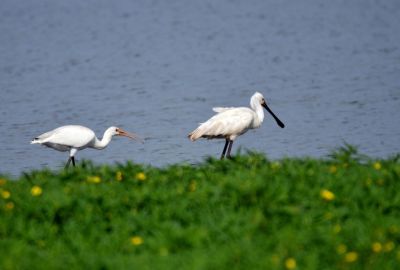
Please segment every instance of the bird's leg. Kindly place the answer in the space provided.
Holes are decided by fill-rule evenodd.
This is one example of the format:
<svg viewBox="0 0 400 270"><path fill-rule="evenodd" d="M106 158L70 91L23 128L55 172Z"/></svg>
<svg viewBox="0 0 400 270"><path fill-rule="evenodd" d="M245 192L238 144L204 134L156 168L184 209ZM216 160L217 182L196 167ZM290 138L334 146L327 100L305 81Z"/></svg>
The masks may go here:
<svg viewBox="0 0 400 270"><path fill-rule="evenodd" d="M220 158L221 160L224 159L227 148L229 141L230 140L226 139L225 145L223 149L223 151Z"/></svg>
<svg viewBox="0 0 400 270"><path fill-rule="evenodd" d="M233 140L229 140L228 152L227 153L226 157L229 159L231 159L231 155L230 152L231 154L231 149L233 144Z"/></svg>
<svg viewBox="0 0 400 270"><path fill-rule="evenodd" d="M65 166L65 170L66 169L68 168L71 161L71 157L70 156Z"/></svg>
<svg viewBox="0 0 400 270"><path fill-rule="evenodd" d="M72 148L70 149L69 158L65 167L66 168L68 168L71 161L72 161L73 166L75 167L75 160L74 155L77 153L78 149L74 148Z"/></svg>

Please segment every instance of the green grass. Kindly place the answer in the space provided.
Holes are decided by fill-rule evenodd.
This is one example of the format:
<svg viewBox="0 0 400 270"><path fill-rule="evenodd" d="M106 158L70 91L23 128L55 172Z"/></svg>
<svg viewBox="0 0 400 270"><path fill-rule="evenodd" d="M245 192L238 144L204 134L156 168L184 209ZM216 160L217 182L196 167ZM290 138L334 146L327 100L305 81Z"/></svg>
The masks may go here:
<svg viewBox="0 0 400 270"><path fill-rule="evenodd" d="M399 157L377 160L359 155L352 146L345 146L324 159L300 158L287 158L273 162L260 154L251 153L222 161L211 159L197 165L180 164L164 168L157 168L130 163L98 166L86 161L74 169L57 171L41 170L25 174L18 179L9 179L4 175L0 181L0 269L381 269L397 269L400 264L400 168Z"/></svg>

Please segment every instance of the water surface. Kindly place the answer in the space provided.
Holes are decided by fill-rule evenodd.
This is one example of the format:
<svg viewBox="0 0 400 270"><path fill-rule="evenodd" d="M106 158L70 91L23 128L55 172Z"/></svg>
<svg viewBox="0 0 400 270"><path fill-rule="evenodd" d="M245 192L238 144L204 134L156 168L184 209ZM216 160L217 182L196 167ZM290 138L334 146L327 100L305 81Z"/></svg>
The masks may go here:
<svg viewBox="0 0 400 270"><path fill-rule="evenodd" d="M3 0L0 6L0 92L2 102L0 108L0 171L18 175L23 171L45 167L60 168L67 159L67 154L28 143L32 138L44 132L65 124L81 124L92 128L100 138L107 126L116 125L147 138L143 145L118 137L104 151L86 150L78 153L77 159L92 159L98 163L123 162L127 160L160 166L178 162L197 163L207 156L219 156L223 146L223 141L205 141L191 142L185 137L199 123L213 115L211 108L215 106L247 106L251 95L257 90L263 93L272 109L287 126L281 130L268 115L262 127L241 137L235 142L233 152L240 148L261 151L273 159L288 156L324 156L334 148L347 142L358 146L361 152L376 157L383 157L400 152L400 30L400 2L396 0L380 1L316 1L263 0L241 1L230 0L216 1L160 1L121 1L89 0L53 1Z"/></svg>

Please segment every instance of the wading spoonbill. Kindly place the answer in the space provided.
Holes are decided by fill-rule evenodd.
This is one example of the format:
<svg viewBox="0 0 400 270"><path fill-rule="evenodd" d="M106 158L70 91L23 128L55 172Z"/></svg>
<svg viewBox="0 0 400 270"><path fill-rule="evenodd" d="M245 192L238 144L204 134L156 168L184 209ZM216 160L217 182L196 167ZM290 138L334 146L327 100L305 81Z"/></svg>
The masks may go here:
<svg viewBox="0 0 400 270"><path fill-rule="evenodd" d="M270 113L280 127L284 129L284 125L271 110L268 106L262 94L256 91L250 99L250 108L244 107L217 107L212 109L218 113L205 122L200 124L198 128L191 132L188 136L191 141L194 141L201 137L209 139L213 139L218 138L226 140L221 156L221 160L225 157L230 158L230 154L233 142L237 137L252 129L260 127L264 119L263 107Z"/></svg>
<svg viewBox="0 0 400 270"><path fill-rule="evenodd" d="M100 140L96 137L94 132L90 129L86 127L78 125L65 125L67 126L62 126L38 136L31 141L31 144L41 144L59 151L69 151L69 158L65 167L68 168L70 161L75 167L75 154L80 150L87 148L92 148L100 150L105 148L110 142L113 136L124 136L133 139L137 139L143 141L135 134L124 131L120 128L112 126L105 131L102 139Z"/></svg>

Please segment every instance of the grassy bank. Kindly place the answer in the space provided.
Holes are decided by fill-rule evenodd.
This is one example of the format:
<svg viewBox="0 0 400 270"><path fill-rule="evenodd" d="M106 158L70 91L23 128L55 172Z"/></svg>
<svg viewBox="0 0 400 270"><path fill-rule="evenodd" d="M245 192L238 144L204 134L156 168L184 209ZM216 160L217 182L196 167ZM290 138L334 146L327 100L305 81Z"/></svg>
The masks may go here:
<svg viewBox="0 0 400 270"><path fill-rule="evenodd" d="M131 163L109 166L97 166L87 161L68 171L35 171L24 175L16 182L2 176L0 183L0 269L265 269L396 269L400 263L400 164L397 158L374 160L357 155L351 147L346 147L323 159L300 158L271 161L258 154L249 154L227 161L208 160L198 165L176 165L160 169Z"/></svg>

